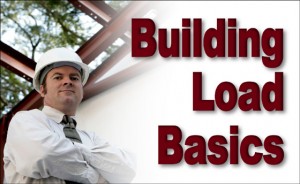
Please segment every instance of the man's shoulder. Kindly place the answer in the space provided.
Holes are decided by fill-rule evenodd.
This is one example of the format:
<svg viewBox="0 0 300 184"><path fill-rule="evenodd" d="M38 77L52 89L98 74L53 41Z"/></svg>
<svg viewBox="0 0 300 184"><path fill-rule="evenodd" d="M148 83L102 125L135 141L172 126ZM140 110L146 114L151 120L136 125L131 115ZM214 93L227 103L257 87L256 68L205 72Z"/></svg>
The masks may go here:
<svg viewBox="0 0 300 184"><path fill-rule="evenodd" d="M12 123L14 121L23 120L34 119L38 119L45 118L46 116L41 110L37 109L31 109L33 110L28 110L20 111L15 114L12 119Z"/></svg>
<svg viewBox="0 0 300 184"><path fill-rule="evenodd" d="M33 116L39 116L44 114L41 110L37 109L34 109L30 110L25 110L17 112L14 116L15 117L23 116L24 118L24 116L28 117Z"/></svg>
<svg viewBox="0 0 300 184"><path fill-rule="evenodd" d="M46 125L47 119L46 115L40 110L38 109L34 109L32 110L20 111L15 114L11 120L9 125L9 129L19 128L23 127L23 128L27 129L31 127L42 126Z"/></svg>

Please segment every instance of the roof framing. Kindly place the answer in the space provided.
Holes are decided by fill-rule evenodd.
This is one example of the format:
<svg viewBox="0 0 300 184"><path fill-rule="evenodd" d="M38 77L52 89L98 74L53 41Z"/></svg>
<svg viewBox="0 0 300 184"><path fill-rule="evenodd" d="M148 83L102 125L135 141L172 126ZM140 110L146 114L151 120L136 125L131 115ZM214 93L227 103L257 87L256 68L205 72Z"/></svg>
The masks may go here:
<svg viewBox="0 0 300 184"><path fill-rule="evenodd" d="M146 2L140 2L135 1L133 2L132 2L125 8L117 14L116 14L114 18L112 18L107 26L103 28L97 33L89 40L80 47L77 51L77 52L81 57L86 64L88 64L95 59L98 55L104 51L118 38L123 36L126 31L130 29L128 22L130 22L132 17L135 17L141 14L146 11L149 7Z"/></svg>

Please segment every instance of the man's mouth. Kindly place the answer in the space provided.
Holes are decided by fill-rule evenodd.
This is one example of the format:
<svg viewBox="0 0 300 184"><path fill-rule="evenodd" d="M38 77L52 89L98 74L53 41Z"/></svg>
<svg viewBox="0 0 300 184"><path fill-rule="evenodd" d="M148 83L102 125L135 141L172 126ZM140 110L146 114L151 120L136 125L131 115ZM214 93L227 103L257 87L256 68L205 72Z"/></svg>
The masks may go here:
<svg viewBox="0 0 300 184"><path fill-rule="evenodd" d="M60 92L70 92L75 93L73 90L60 90Z"/></svg>

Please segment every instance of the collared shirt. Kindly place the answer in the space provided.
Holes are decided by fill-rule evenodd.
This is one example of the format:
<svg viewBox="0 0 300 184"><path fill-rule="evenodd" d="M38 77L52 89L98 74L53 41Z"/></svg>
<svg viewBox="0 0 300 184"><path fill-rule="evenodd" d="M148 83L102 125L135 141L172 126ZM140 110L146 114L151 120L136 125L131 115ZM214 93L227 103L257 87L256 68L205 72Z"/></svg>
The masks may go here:
<svg viewBox="0 0 300 184"><path fill-rule="evenodd" d="M134 164L132 156L128 153L111 145L107 142L95 134L77 129L82 141L82 144L74 142L65 137L63 130L63 124L60 123L64 114L58 110L45 106L42 111L37 109L28 111L22 111L17 113L11 121L8 131L6 144L4 150L4 160L5 182L10 183L65 183L65 180L73 181L83 183L97 183L102 182L121 183L127 183L131 181L135 174Z"/></svg>

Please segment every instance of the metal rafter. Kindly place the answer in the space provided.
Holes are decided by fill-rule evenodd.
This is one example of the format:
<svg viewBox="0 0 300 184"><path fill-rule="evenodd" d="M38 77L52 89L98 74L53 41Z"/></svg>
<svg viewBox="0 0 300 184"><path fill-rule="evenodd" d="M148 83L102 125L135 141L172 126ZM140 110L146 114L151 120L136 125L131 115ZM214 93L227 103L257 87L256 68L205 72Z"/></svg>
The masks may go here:
<svg viewBox="0 0 300 184"><path fill-rule="evenodd" d="M87 15L103 26L107 26L109 21L114 17L116 16L117 12L103 1L85 1L73 0L69 0L69 1L75 8L79 9ZM124 40L124 41L128 43L131 41L126 34L125 34L120 37Z"/></svg>
<svg viewBox="0 0 300 184"><path fill-rule="evenodd" d="M85 87L84 92L84 96L83 100L85 100L94 96L119 84L130 79L148 71L158 66L158 64L154 62L154 63L144 60L139 63L132 66L119 72L92 85L89 85Z"/></svg>
<svg viewBox="0 0 300 184"><path fill-rule="evenodd" d="M105 61L92 72L90 74L89 79L86 85L86 86L91 85L93 85L94 82L105 74L123 58L129 53L130 49L131 48L127 45L125 44L122 46L114 53Z"/></svg>
<svg viewBox="0 0 300 184"><path fill-rule="evenodd" d="M89 1L70 0L69 0L68 0L75 8L79 9L84 12L93 19L97 22L104 26L109 22L111 18L110 15L106 14L107 13L103 11L98 7L91 2Z"/></svg>
<svg viewBox="0 0 300 184"><path fill-rule="evenodd" d="M36 63L31 59L26 56L15 50L11 47L1 41L0 43L1 47L0 52L1 63L0 65L6 68L12 72L16 74L30 82L31 82L34 74L34 70Z"/></svg>
<svg viewBox="0 0 300 184"><path fill-rule="evenodd" d="M112 17L118 12L112 8L112 7L108 5L103 1L91 1L91 3L93 3L95 5L109 16Z"/></svg>
<svg viewBox="0 0 300 184"><path fill-rule="evenodd" d="M93 1L78 1L79 3L90 10L93 14L91 14L92 17L96 15L97 16L101 18L106 22L109 22L111 20L111 16L109 15L105 12L99 7L93 3L91 2Z"/></svg>
<svg viewBox="0 0 300 184"><path fill-rule="evenodd" d="M129 29L131 18L137 16L138 14L142 14L145 10L147 3L145 2L131 2L129 5L115 16L104 29L102 29L97 33L81 47L77 50L77 52L81 57L86 64L88 64L93 60L102 52L108 48L115 40L123 35Z"/></svg>
<svg viewBox="0 0 300 184"><path fill-rule="evenodd" d="M39 108L43 105L43 99L37 91L33 90L22 100L22 101L15 106L13 108L10 113L14 114L19 111L24 110L28 110L32 109Z"/></svg>

